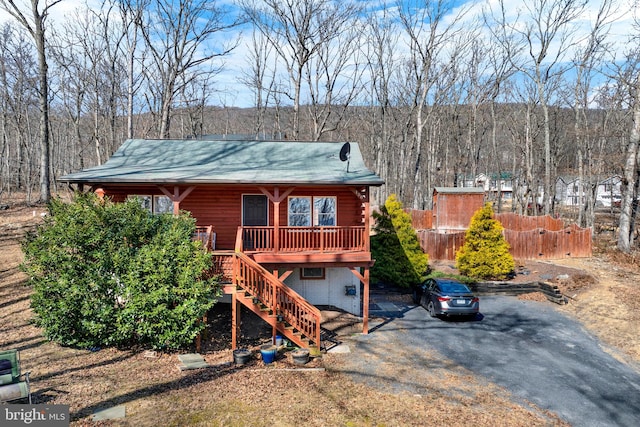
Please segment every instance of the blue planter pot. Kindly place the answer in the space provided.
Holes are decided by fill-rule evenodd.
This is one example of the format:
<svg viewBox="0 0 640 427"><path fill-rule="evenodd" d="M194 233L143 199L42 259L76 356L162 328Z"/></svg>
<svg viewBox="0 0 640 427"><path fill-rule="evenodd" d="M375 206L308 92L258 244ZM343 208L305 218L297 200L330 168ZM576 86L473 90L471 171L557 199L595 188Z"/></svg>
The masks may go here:
<svg viewBox="0 0 640 427"><path fill-rule="evenodd" d="M261 348L261 353L262 359L265 364L269 364L273 362L275 359L277 351L277 347L273 345L263 345Z"/></svg>

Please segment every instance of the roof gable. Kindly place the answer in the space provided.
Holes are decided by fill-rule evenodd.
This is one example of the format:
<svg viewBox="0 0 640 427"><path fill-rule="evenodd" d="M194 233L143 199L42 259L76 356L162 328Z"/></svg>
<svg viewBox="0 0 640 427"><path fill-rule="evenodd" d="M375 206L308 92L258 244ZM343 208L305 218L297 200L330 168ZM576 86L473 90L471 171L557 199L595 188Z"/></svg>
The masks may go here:
<svg viewBox="0 0 640 427"><path fill-rule="evenodd" d="M339 159L340 150L344 143L328 142L210 140L154 140L132 139L124 142L105 164L61 177L59 181L74 183L192 183L277 184L328 184L381 185L385 182L365 166L358 144L350 142L350 159L346 163Z"/></svg>

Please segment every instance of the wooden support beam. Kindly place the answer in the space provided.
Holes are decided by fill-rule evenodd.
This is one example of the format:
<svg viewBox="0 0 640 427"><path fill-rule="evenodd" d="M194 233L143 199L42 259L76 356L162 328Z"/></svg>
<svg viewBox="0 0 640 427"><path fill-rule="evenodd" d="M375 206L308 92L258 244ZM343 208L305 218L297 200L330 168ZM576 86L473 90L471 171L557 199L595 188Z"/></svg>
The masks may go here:
<svg viewBox="0 0 640 427"><path fill-rule="evenodd" d="M364 287L363 294L364 292L363 299L363 334L368 334L368 329L369 307L369 291L370 293L369 286L370 288L369 281L370 283L369 276L369 268L365 266L364 273Z"/></svg>
<svg viewBox="0 0 640 427"><path fill-rule="evenodd" d="M162 193L172 200L173 204L173 214L178 216L179 210L180 202L184 200L196 187L195 186L191 186L187 188L180 194L180 186L174 186L173 193L163 186L158 186L158 187Z"/></svg>
<svg viewBox="0 0 640 427"><path fill-rule="evenodd" d="M240 309L239 303L237 300L237 292L234 291L232 294L232 338L231 342L232 350L237 349L237 342L239 333Z"/></svg>
<svg viewBox="0 0 640 427"><path fill-rule="evenodd" d="M281 202L292 193L295 189L295 187L290 187L285 190L281 195L279 187L274 187L274 191L273 194L264 187L257 187L261 192L268 197L268 198L272 203Z"/></svg>
<svg viewBox="0 0 640 427"><path fill-rule="evenodd" d="M363 267L364 271L362 275L356 267L348 267L351 271L363 284L363 292L362 296L363 306L362 312L363 322L363 334L368 334L369 301L370 285L369 267Z"/></svg>

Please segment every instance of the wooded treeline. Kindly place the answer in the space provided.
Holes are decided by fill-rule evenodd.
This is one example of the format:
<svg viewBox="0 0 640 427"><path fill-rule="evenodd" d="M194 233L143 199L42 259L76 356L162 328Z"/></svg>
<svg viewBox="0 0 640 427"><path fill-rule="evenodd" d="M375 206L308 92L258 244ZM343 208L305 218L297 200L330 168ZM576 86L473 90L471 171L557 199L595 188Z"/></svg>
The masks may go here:
<svg viewBox="0 0 640 427"><path fill-rule="evenodd" d="M0 8L15 18L0 29L0 194L25 190L30 200L47 200L58 176L104 162L126 138L180 138L214 134L307 140L359 141L369 166L388 182L373 194L379 204L392 192L409 208L430 209L432 188L455 185L461 175L516 176L513 209L520 214L538 199L543 199L544 213L554 213L555 177L570 174L579 176L585 198L577 219L581 226L593 225L596 182L612 174L624 176L619 245L625 251L633 246L639 166L640 118L640 51L638 22L630 23L624 52L614 46L619 34L610 30L629 15L618 1L602 0L588 16L587 31L579 31L593 2L571 0L523 2L514 19L507 0L482 4L472 2L461 6L449 0L404 0L370 8L367 2L323 0L239 0L234 4L205 0L105 0L100 8L80 7L62 23L49 20L61 0L32 0L23 8L8 0L0 0ZM222 90L218 81L232 52L246 52L235 89ZM241 93L251 93L253 108L237 108L225 102Z"/></svg>

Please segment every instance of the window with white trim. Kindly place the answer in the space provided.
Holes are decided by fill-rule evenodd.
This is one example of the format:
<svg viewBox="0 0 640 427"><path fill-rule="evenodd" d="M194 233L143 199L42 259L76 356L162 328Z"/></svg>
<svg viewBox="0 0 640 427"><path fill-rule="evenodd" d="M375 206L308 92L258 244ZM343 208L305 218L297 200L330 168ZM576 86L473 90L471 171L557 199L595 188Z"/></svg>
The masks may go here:
<svg viewBox="0 0 640 427"><path fill-rule="evenodd" d="M153 214L169 213L173 213L173 203L169 197L162 195L157 195L153 197Z"/></svg>
<svg viewBox="0 0 640 427"><path fill-rule="evenodd" d="M311 226L311 197L288 197L288 226Z"/></svg>
<svg viewBox="0 0 640 427"><path fill-rule="evenodd" d="M318 280L325 279L325 269L318 267L314 267L308 268L300 268L300 279L313 280L313 279Z"/></svg>
<svg viewBox="0 0 640 427"><path fill-rule="evenodd" d="M137 199L140 204L142 208L146 210L150 213L152 212L152 196L148 195L129 195L128 198L131 199Z"/></svg>
<svg viewBox="0 0 640 427"><path fill-rule="evenodd" d="M333 196L328 196L300 197L297 196L288 198L288 226L337 226L337 198Z"/></svg>
<svg viewBox="0 0 640 427"><path fill-rule="evenodd" d="M336 215L336 206L337 202L336 197L313 197L313 208L314 226L337 226Z"/></svg>
<svg viewBox="0 0 640 427"><path fill-rule="evenodd" d="M173 213L173 204L170 198L166 196L162 195L150 196L152 195L130 195L129 198L133 198L137 199L140 203L143 209L146 209L148 212L156 214L167 213Z"/></svg>

